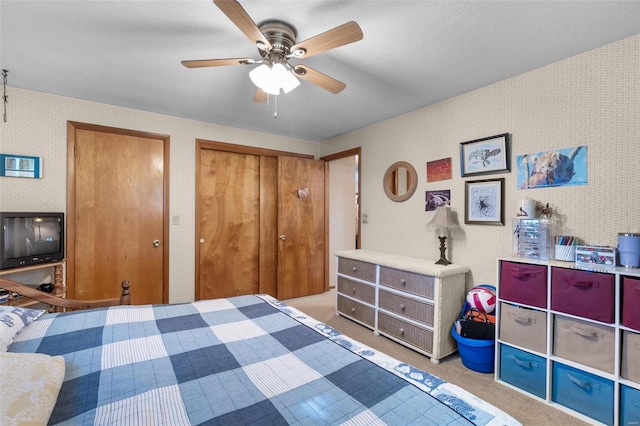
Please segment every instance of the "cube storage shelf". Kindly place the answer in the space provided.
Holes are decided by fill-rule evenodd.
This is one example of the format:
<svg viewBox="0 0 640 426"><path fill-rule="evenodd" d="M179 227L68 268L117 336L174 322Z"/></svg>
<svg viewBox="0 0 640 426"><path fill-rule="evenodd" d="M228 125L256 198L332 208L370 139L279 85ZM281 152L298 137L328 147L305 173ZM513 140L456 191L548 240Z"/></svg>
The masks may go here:
<svg viewBox="0 0 640 426"><path fill-rule="evenodd" d="M640 320L637 313L640 305L640 269L614 268L590 269L576 266L572 263L516 257L498 258L498 294L496 310L497 330L495 365L495 380L593 424L622 425L640 424Z"/></svg>

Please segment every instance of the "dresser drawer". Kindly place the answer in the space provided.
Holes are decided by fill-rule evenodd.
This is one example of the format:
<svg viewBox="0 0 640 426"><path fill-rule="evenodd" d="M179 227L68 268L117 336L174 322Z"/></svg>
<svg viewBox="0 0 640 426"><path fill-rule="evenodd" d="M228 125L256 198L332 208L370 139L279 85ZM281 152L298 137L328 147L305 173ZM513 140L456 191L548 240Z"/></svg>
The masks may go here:
<svg viewBox="0 0 640 426"><path fill-rule="evenodd" d="M532 265L513 262L501 261L499 288L499 298L515 302L525 304L542 308L546 308L547 300L547 268L542 265Z"/></svg>
<svg viewBox="0 0 640 426"><path fill-rule="evenodd" d="M554 327L554 355L574 361L610 373L614 373L615 328L603 325L556 315Z"/></svg>
<svg viewBox="0 0 640 426"><path fill-rule="evenodd" d="M432 276L424 275L380 266L380 285L386 286L411 293L431 299L434 299L434 288L435 278Z"/></svg>
<svg viewBox="0 0 640 426"><path fill-rule="evenodd" d="M378 329L383 332L407 342L412 345L431 353L433 352L433 331L419 327L396 318L379 311L378 314Z"/></svg>
<svg viewBox="0 0 640 426"><path fill-rule="evenodd" d="M379 296L379 308L407 317L433 327L434 308L433 304L429 303L423 302L386 291L380 289Z"/></svg>
<svg viewBox="0 0 640 426"><path fill-rule="evenodd" d="M375 287L373 286L353 281L338 275L337 286L337 292L361 300L371 305L375 304Z"/></svg>
<svg viewBox="0 0 640 426"><path fill-rule="evenodd" d="M614 274L609 274L553 267L551 281L551 309L607 323L614 323L614 303L615 278Z"/></svg>
<svg viewBox="0 0 640 426"><path fill-rule="evenodd" d="M373 283L376 281L376 266L377 265L361 261L345 258L338 258L338 273L347 275Z"/></svg>
<svg viewBox="0 0 640 426"><path fill-rule="evenodd" d="M499 337L502 340L519 346L546 354L547 327L546 312L513 305L502 302L500 306Z"/></svg>
<svg viewBox="0 0 640 426"><path fill-rule="evenodd" d="M517 387L533 394L541 398L545 398L546 394L546 358L539 356L505 345L501 345L500 358L500 379Z"/></svg>
<svg viewBox="0 0 640 426"><path fill-rule="evenodd" d="M371 327L374 327L375 319L375 311L374 307L365 305L356 301L338 294L337 299L337 307L338 311Z"/></svg>
<svg viewBox="0 0 640 426"><path fill-rule="evenodd" d="M613 424L614 416L614 385L612 381L574 368L560 363L554 363L553 370L552 401L556 402L601 422L605 424Z"/></svg>

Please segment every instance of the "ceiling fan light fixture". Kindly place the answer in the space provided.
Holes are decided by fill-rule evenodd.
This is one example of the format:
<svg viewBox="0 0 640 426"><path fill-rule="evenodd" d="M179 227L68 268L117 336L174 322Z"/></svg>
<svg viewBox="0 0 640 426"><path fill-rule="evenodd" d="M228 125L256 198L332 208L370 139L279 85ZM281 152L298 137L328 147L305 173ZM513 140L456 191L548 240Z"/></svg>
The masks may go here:
<svg viewBox="0 0 640 426"><path fill-rule="evenodd" d="M288 93L299 85L300 85L300 81L281 63L276 63L270 67L265 64L260 65L250 72L249 75L252 82L266 93L274 95L279 95L281 89L284 93Z"/></svg>

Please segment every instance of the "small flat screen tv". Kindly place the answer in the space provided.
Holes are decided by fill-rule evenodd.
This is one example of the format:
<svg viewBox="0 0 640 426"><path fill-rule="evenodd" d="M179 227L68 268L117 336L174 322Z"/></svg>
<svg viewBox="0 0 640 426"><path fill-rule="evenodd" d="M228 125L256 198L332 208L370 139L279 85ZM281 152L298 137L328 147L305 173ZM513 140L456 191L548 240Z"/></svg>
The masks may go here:
<svg viewBox="0 0 640 426"><path fill-rule="evenodd" d="M43 263L57 262L64 259L64 213L20 212L0 212L0 269L6 269L30 266Z"/></svg>

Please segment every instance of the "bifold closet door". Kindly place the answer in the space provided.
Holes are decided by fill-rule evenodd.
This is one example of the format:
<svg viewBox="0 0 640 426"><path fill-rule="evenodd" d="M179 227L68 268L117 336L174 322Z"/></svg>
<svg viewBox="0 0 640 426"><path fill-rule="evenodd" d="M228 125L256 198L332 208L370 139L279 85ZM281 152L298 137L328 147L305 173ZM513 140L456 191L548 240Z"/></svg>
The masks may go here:
<svg viewBox="0 0 640 426"><path fill-rule="evenodd" d="M260 156L204 149L200 152L199 182L198 186L200 235L197 244L199 258L196 294L196 299L209 299L255 293L259 292L260 267L259 263L260 233Z"/></svg>
<svg viewBox="0 0 640 426"><path fill-rule="evenodd" d="M288 156L260 155L203 148L200 151L197 178L197 223L198 232L196 244L196 299L199 300L248 294L265 293L281 299L304 296L324 292L324 161Z"/></svg>
<svg viewBox="0 0 640 426"><path fill-rule="evenodd" d="M324 161L302 158L279 156L278 162L278 298L282 300L321 293L329 289L325 287L325 196Z"/></svg>

